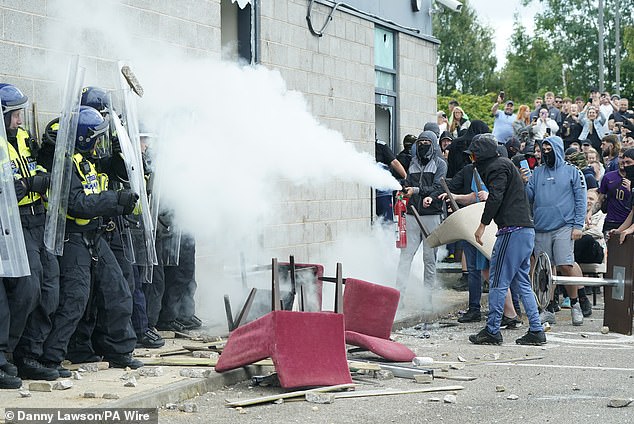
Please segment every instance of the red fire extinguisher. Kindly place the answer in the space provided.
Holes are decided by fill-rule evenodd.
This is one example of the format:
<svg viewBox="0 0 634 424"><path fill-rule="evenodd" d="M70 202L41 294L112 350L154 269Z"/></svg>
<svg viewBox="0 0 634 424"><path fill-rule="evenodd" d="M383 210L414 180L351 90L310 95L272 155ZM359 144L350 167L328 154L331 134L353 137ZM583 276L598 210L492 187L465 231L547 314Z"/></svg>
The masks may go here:
<svg viewBox="0 0 634 424"><path fill-rule="evenodd" d="M394 212L397 217L396 230L396 248L406 248L407 244L406 221L406 201L403 197L403 195L399 193L394 207Z"/></svg>

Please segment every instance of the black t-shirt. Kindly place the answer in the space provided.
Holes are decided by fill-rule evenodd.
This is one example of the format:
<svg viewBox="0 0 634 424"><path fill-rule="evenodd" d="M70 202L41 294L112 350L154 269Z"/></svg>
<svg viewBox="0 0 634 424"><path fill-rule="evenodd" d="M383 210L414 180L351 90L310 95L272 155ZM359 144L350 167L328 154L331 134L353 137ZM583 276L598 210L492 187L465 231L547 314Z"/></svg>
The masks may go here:
<svg viewBox="0 0 634 424"><path fill-rule="evenodd" d="M380 141L375 141L375 156L376 162L382 163L389 166L392 161L396 159L396 157L392 151L385 143Z"/></svg>

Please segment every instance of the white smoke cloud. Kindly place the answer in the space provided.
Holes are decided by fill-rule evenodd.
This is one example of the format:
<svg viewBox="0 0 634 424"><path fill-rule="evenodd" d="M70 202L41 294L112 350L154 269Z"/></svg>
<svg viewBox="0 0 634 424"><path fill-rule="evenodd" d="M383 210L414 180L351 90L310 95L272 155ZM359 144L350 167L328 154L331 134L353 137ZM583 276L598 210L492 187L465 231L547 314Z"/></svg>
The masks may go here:
<svg viewBox="0 0 634 424"><path fill-rule="evenodd" d="M161 150L163 202L173 208L180 224L195 235L199 249L197 277L199 285L199 298L213 299L213 310L222 311L222 294L228 291L242 297L235 275L223 275L222 271L228 268L237 269L239 251L246 251L249 262L262 261L263 233L267 223L280 224L280 200L306 198L302 194L323 190L328 186L342 187L342 182L377 188L396 189L400 187L388 172L378 167L371 155L359 151L340 134L321 125L311 114L302 94L288 89L279 72L260 66L241 67L236 64L209 59L187 59L175 48L164 47L134 34L133 17L123 16L121 2L113 0L88 1L54 0L48 2L58 17L49 27L48 42L68 53L79 54L84 58L112 58L89 68L85 85L115 86L117 76L116 61L125 59L135 71L146 93L137 103L146 128L160 136L156 141ZM396 253L392 243L378 243L372 262L376 264L377 274L363 273L370 281L378 275L385 283L393 280L396 268L394 258L381 265L383 248L392 256ZM345 238L351 246L374 243L382 237L361 240L356 235ZM347 256L352 263L364 259L353 260L350 247ZM62 66L58 64L56 73L61 74Z"/></svg>

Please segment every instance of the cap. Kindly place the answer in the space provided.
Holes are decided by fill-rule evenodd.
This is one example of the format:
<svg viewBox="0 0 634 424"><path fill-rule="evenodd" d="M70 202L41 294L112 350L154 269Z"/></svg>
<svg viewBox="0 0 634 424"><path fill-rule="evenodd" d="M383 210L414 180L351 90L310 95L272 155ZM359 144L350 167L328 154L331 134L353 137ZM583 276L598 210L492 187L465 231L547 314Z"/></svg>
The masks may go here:
<svg viewBox="0 0 634 424"><path fill-rule="evenodd" d="M620 100L620 96L618 94L614 94L611 96L611 100Z"/></svg>
<svg viewBox="0 0 634 424"><path fill-rule="evenodd" d="M565 150L564 155L567 156L571 155L572 154L578 152L578 150L573 147L569 147L569 148Z"/></svg>
<svg viewBox="0 0 634 424"><path fill-rule="evenodd" d="M591 142L590 142L586 140L585 139L582 143L582 145L592 145Z"/></svg>
<svg viewBox="0 0 634 424"><path fill-rule="evenodd" d="M514 105L514 102L512 100L508 100L505 104L507 105L509 104Z"/></svg>

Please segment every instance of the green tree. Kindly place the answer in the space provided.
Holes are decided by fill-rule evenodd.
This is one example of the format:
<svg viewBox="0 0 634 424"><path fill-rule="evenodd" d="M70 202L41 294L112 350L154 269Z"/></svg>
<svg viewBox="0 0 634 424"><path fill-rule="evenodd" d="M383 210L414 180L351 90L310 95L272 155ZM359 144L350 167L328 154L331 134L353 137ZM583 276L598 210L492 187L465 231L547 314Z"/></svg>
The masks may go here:
<svg viewBox="0 0 634 424"><path fill-rule="evenodd" d="M511 39L511 45L506 57L507 61L501 72L501 79L503 86L509 97L520 103L532 104L532 99L537 95L543 95L545 91L553 91L557 93L563 93L562 67L564 66L560 55L556 53L548 41L540 36L529 36L525 27L521 24L517 15L514 18L514 29Z"/></svg>
<svg viewBox="0 0 634 424"><path fill-rule="evenodd" d="M491 85L495 80L494 72L497 62L494 52L495 48L492 29L479 23L474 9L470 7L468 0L464 0L461 13L445 12L433 14L433 35L441 41L439 49L437 70L438 78L438 94L447 95L456 90L466 93L483 94L492 89Z"/></svg>
<svg viewBox="0 0 634 424"><path fill-rule="evenodd" d="M538 3L545 5L544 11L536 15L536 34L548 43L566 66L566 83L569 94L586 94L589 88L598 86L599 76L598 40L600 35L604 39L605 86L607 91L615 91L615 36L614 11L618 8L620 12L622 34L626 33L628 28L634 24L634 17L632 13L634 6L634 0L604 0L604 30L602 34L598 34L598 2L585 0L521 0L526 7ZM621 91L631 93L634 76L631 72L631 63L633 51L629 49L621 49L621 58L624 63L621 70Z"/></svg>

